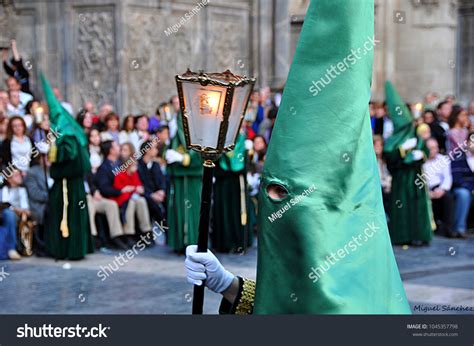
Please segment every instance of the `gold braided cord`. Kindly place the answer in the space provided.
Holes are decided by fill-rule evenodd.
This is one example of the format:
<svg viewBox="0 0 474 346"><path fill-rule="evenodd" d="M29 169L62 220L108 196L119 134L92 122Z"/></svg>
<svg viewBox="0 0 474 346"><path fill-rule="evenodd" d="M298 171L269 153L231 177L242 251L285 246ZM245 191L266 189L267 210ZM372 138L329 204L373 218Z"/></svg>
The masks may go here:
<svg viewBox="0 0 474 346"><path fill-rule="evenodd" d="M241 225L246 227L247 223L247 213L246 198L245 189L246 189L244 177L243 175L239 175L240 192L241 212ZM243 245L246 246L246 245L247 244Z"/></svg>
<svg viewBox="0 0 474 346"><path fill-rule="evenodd" d="M68 238L69 236L69 232L67 220L68 218L68 196L67 179L63 179L62 181L63 199L63 216L61 221L60 228L62 235L63 238Z"/></svg>
<svg viewBox="0 0 474 346"><path fill-rule="evenodd" d="M236 307L235 314L238 315L247 315L253 313L254 302L255 298L256 282L253 280L245 279L244 277L243 282L243 287L241 297Z"/></svg>
<svg viewBox="0 0 474 346"><path fill-rule="evenodd" d="M55 163L57 159L57 146L53 143L52 143L49 150L48 155L48 159L50 163Z"/></svg>

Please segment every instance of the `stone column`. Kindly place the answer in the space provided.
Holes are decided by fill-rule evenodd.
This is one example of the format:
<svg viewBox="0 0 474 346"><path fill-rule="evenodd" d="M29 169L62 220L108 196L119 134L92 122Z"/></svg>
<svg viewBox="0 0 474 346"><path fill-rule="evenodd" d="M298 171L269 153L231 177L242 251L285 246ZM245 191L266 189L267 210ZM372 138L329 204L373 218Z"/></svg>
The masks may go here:
<svg viewBox="0 0 474 346"><path fill-rule="evenodd" d="M396 83L403 98L408 102L422 101L423 95L430 91L436 91L441 97L454 93L455 70L456 40L456 0L419 0L403 1L399 0L394 10L399 10L405 12L405 23L395 24L397 31L395 74L391 79Z"/></svg>
<svg viewBox="0 0 474 346"><path fill-rule="evenodd" d="M273 23L273 1L267 0L259 0L258 16L259 26L258 31L259 49L258 72L257 74L258 80L257 82L259 86L269 86L271 82L271 78L273 75Z"/></svg>
<svg viewBox="0 0 474 346"><path fill-rule="evenodd" d="M467 106L469 102L474 100L474 2L469 0L460 0L459 13L458 12L459 19L457 43L457 58L456 62L453 61L457 68L456 89L457 96L462 103Z"/></svg>
<svg viewBox="0 0 474 346"><path fill-rule="evenodd" d="M282 88L286 82L290 66L290 28L289 5L288 0L276 0L274 12L275 13L274 24L274 75L271 84L272 88Z"/></svg>

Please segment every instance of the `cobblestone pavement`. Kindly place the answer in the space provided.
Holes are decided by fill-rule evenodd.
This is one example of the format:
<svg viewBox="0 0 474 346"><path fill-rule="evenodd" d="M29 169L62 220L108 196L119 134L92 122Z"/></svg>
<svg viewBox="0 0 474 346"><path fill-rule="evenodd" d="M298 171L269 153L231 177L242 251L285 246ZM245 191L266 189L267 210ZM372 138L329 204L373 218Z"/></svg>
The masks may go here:
<svg viewBox="0 0 474 346"><path fill-rule="evenodd" d="M184 256L178 256L164 246L157 246L141 252L103 280L97 276L99 271L114 261L114 256L119 255L119 251L101 251L91 255L81 261L57 261L47 258L25 258L18 262L0 261L0 314L33 314L42 313L75 314L187 314L191 312L192 287L186 283L183 264ZM453 240L439 237L435 237L430 247L406 248L398 247L394 249L409 300L415 313L467 313L454 310L446 311L460 306L474 306L474 237L464 240ZM254 246L245 255L225 254L217 255L227 269L242 276L255 278L256 270L256 249ZM220 299L219 295L207 291L205 301L205 313L210 314L217 312Z"/></svg>

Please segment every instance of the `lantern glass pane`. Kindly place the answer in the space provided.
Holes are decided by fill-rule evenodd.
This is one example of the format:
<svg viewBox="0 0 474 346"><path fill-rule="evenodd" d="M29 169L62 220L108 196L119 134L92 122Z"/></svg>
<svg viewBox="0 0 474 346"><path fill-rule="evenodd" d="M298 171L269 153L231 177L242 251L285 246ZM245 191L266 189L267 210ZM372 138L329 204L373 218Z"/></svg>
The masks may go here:
<svg viewBox="0 0 474 346"><path fill-rule="evenodd" d="M203 86L199 84L183 82L183 90L186 110L188 115L188 120L191 142L192 145L199 145L203 147L217 148L219 131L221 123L223 119L223 111L226 93L226 87L212 86L213 85Z"/></svg>
<svg viewBox="0 0 474 346"><path fill-rule="evenodd" d="M250 83L241 87L237 87L234 91L234 96L232 104L231 113L230 113L228 130L226 135L225 146L226 148L234 144L238 132L241 119L249 94L251 87Z"/></svg>

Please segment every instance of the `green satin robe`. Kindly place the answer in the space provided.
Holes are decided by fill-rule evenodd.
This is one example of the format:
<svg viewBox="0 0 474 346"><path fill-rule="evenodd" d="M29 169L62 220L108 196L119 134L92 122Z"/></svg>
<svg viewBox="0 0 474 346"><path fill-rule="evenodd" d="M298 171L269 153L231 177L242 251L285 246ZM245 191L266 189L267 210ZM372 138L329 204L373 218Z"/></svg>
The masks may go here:
<svg viewBox="0 0 474 346"><path fill-rule="evenodd" d="M384 145L384 156L387 162L387 166L392 176L392 185L389 208L390 214L389 229L392 243L398 245L409 244L414 241L429 242L432 238L433 231L435 225L432 213L432 208L427 186L416 184L417 179L422 173L422 165L429 155L429 151L422 139L417 137L411 113L390 81L385 84L387 109L394 126L394 132L386 141ZM424 152L424 160L414 161L412 151L405 152L401 147L405 141L411 138L417 138L417 145L413 150L420 150Z"/></svg>
<svg viewBox="0 0 474 346"><path fill-rule="evenodd" d="M90 226L84 182L85 174L91 170L89 155L87 147L87 140L83 131L77 123L61 105L54 95L50 85L43 75L41 75L42 84L49 109L49 114L51 125L59 135L51 149L50 158L53 157L50 173L54 180L54 184L50 192L48 214L45 230L45 245L48 252L56 258L75 260L83 258L88 253L92 253L94 249L93 241L90 231ZM68 237L64 235L60 228L64 215L63 211L64 201L64 192L63 182L66 182L67 190L67 219Z"/></svg>
<svg viewBox="0 0 474 346"><path fill-rule="evenodd" d="M178 252L184 251L186 246L197 244L200 212L203 166L200 154L192 150L187 152L182 123L181 114L178 114L178 131L175 137L171 141L170 148L184 154L189 155L189 164L186 166L180 163L175 163L168 165L167 170L170 180L170 184L167 203L168 235L167 239L168 245Z"/></svg>
<svg viewBox="0 0 474 346"><path fill-rule="evenodd" d="M54 180L54 184L50 192L47 226L45 232L45 244L48 252L56 258L75 260L83 258L88 253L92 253L94 249L93 240L90 231L90 226L86 195L84 187L84 173L90 165L88 153L86 149L79 145L75 137L68 136L63 138L62 143L57 146L57 156L56 160L51 167L51 176ZM64 238L60 229L61 221L63 217L63 178L67 181L68 208L67 209L67 222L69 230L69 236Z"/></svg>
<svg viewBox="0 0 474 346"><path fill-rule="evenodd" d="M213 224L211 236L212 244L212 248L220 252L230 252L228 251L243 252L248 247L252 245L253 239L252 228L249 222L248 204L249 200L246 184L246 159L245 136L239 133L234 150L228 153L223 154L216 165L215 174L213 213L212 215Z"/></svg>

